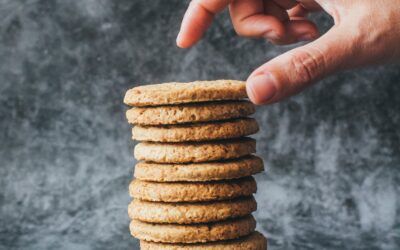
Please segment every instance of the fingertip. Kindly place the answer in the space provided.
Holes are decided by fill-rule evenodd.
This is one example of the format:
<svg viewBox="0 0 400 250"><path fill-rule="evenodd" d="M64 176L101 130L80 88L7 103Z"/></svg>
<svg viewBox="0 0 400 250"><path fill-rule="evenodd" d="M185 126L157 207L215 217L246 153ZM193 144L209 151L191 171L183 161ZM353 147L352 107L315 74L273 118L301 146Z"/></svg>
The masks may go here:
<svg viewBox="0 0 400 250"><path fill-rule="evenodd" d="M189 48L195 44L196 42L197 41L193 39L193 35L189 34L185 34L185 32L181 30L178 34L176 40L176 45L180 48L184 49Z"/></svg>
<svg viewBox="0 0 400 250"><path fill-rule="evenodd" d="M278 27L276 27L276 28L268 32L263 35L264 39L266 39L272 42L277 42L282 41L285 37L285 33L284 29L282 29Z"/></svg>
<svg viewBox="0 0 400 250"><path fill-rule="evenodd" d="M211 24L213 19L213 12L209 11L200 5L192 1L188 9L185 14L181 24L180 30L177 36L176 43L178 47L183 48L189 48L196 44L200 40L204 33Z"/></svg>
<svg viewBox="0 0 400 250"><path fill-rule="evenodd" d="M247 79L246 86L246 90L249 98L253 103L258 105L265 104L272 100L275 95L276 95L277 91L277 90L274 78L271 73L266 72L262 72L262 73L256 75L252 75Z"/></svg>
<svg viewBox="0 0 400 250"><path fill-rule="evenodd" d="M258 99L254 91L254 87L253 86L251 82L250 84L249 78L246 83L246 90L248 97L249 98L252 103L253 101L253 103L258 105L259 103L258 104Z"/></svg>
<svg viewBox="0 0 400 250"><path fill-rule="evenodd" d="M194 42L190 42L186 40L178 40L177 38L176 44L179 48L186 49L187 49L191 47L195 44Z"/></svg>
<svg viewBox="0 0 400 250"><path fill-rule="evenodd" d="M176 45L180 48L187 48L183 42L180 34L181 34L180 32L177 36L176 41Z"/></svg>

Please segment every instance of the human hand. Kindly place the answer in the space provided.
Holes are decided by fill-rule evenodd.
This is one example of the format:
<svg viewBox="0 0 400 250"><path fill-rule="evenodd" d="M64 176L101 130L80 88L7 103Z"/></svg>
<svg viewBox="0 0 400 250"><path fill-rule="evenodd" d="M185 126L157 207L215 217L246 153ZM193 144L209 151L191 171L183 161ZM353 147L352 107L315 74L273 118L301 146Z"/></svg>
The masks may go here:
<svg viewBox="0 0 400 250"><path fill-rule="evenodd" d="M400 58L400 0L283 0L193 0L185 14L177 40L177 46L187 48L195 44L201 37L211 23L214 15L229 6L232 22L237 33L242 36L266 38L275 44L287 44L301 41L317 39L309 43L287 52L275 58L261 66L252 73L247 80L247 91L250 99L257 104L267 104L279 101L303 90L320 79L338 71L375 64L379 64L397 62ZM335 25L320 38L315 24L308 20L306 16L310 11L325 11L333 17Z"/></svg>

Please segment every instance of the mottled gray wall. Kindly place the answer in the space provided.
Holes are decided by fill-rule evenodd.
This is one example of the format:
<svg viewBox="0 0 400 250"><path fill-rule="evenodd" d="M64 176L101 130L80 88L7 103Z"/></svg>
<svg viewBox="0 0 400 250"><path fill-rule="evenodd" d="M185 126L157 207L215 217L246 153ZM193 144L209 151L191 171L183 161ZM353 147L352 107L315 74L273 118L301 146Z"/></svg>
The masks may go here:
<svg viewBox="0 0 400 250"><path fill-rule="evenodd" d="M204 40L193 49L183 50L176 48L174 41L187 1L141 0L0 0L0 249L137 249L137 242L129 236L126 208L129 201L127 188L134 164L129 126L124 117L123 95L128 88L141 83L224 78L245 79L252 70L267 60L290 48L272 46L266 42L239 38L234 34L226 13L218 18ZM317 86L296 97L275 105L259 108L257 116L262 128L258 136L258 153L264 157L268 171L257 177L259 184L257 216L260 230L270 237L270 249L400 249L400 130L400 66L391 66L338 74L323 81ZM332 24L327 17L318 17L322 28L327 28Z"/></svg>

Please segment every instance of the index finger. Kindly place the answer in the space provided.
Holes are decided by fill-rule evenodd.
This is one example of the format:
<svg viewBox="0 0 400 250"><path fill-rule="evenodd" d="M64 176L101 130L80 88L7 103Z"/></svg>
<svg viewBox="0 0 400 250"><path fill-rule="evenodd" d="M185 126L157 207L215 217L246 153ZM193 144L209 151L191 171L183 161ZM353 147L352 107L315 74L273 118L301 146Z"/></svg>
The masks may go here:
<svg viewBox="0 0 400 250"><path fill-rule="evenodd" d="M219 13L229 5L233 0L192 0L184 16L179 33L177 39L177 45L182 48L186 48L190 47L200 40L204 33L211 24L215 14Z"/></svg>

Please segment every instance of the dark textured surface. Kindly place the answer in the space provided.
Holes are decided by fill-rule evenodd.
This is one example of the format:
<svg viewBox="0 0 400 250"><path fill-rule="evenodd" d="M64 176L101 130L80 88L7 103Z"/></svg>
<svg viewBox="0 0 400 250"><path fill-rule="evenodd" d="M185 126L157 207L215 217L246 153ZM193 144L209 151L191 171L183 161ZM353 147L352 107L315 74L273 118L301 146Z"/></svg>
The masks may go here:
<svg viewBox="0 0 400 250"><path fill-rule="evenodd" d="M137 249L137 242L129 236L127 206L129 200L127 188L134 162L129 127L124 117L123 95L128 88L140 83L225 78L245 79L251 70L290 47L274 47L265 42L235 37L226 13L218 18L204 40L193 49L180 51L174 44L176 33L187 2L154 0L83 0L75 1L53 0L0 0L0 249ZM400 249L400 131L400 66L391 66L338 74L325 80L315 87L296 97L279 104L259 108L257 117L261 125L258 148L267 165L268 172L259 176L259 210L256 214L260 230L269 236L270 249ZM330 20L319 16L320 25L325 29L330 26Z"/></svg>

